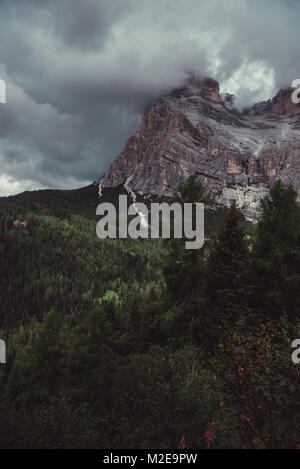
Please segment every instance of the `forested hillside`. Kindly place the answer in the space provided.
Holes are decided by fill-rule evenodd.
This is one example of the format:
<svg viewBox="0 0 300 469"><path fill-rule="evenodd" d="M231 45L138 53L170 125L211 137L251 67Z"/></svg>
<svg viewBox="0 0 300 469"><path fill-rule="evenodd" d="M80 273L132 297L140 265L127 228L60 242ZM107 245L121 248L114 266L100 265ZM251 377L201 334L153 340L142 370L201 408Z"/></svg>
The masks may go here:
<svg viewBox="0 0 300 469"><path fill-rule="evenodd" d="M300 444L299 366L291 362L292 341L300 336L300 214L293 188L277 182L262 204L263 212L256 225L247 225L233 204L226 214L220 209L206 212L206 243L200 251L185 250L184 240L100 240L96 235L95 209L98 202L94 185L81 191L45 191L0 199L0 338L6 341L8 363L0 365L0 447L5 448L176 448L183 437L188 448L297 448ZM211 202L199 183L191 178L179 189L178 202Z"/></svg>

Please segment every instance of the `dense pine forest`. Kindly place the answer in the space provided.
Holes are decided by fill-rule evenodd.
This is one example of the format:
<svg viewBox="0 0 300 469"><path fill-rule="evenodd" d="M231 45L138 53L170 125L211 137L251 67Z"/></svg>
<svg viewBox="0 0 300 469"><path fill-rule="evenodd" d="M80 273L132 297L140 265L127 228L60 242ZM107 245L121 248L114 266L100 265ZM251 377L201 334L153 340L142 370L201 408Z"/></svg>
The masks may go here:
<svg viewBox="0 0 300 469"><path fill-rule="evenodd" d="M300 338L300 211L295 190L278 181L262 203L262 212L255 223L246 223L233 202L229 210L214 207L211 198L193 177L179 187L176 200L182 202L206 202L205 230L206 242L201 250L186 250L184 240L140 239L99 239L96 235L97 188L93 186L77 191L39 191L0 199L0 338L6 341L8 363L0 365L0 448L177 448L181 440L190 448L298 448L300 444L300 369L292 360L292 340Z"/></svg>

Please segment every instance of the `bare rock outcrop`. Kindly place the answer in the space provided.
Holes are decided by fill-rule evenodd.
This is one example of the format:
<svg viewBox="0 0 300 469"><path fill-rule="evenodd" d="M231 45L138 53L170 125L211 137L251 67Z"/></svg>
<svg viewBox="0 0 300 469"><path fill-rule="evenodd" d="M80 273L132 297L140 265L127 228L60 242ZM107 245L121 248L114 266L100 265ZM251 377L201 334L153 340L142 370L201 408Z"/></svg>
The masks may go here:
<svg viewBox="0 0 300 469"><path fill-rule="evenodd" d="M143 117L139 131L127 141L124 149L100 181L103 187L115 187L123 183L129 176L131 188L139 194L150 194L162 196L173 196L180 182L190 175L196 175L216 196L219 201L227 206L234 198L249 218L253 218L258 209L260 196L264 196L276 178L281 178L284 182L292 184L300 192L300 107L291 101L292 89L280 90L273 100L257 104L241 114L233 108L231 96L221 97L219 91L219 84L210 78L204 80L190 80L184 87L174 90L169 96L161 96Z"/></svg>

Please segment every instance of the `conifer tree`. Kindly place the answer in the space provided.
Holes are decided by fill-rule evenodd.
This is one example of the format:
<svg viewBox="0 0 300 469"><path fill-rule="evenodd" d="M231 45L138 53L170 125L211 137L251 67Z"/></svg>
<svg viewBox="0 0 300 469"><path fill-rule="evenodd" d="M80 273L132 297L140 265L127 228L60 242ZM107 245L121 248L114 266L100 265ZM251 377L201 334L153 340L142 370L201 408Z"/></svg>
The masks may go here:
<svg viewBox="0 0 300 469"><path fill-rule="evenodd" d="M220 232L216 237L213 251L210 257L208 265L207 282L207 290L212 308L216 310L220 319L232 318L237 319L239 315L246 306L247 290L247 276L249 268L249 252L245 238L245 234L241 224L241 214L237 209L235 201L234 201L225 218L224 224Z"/></svg>
<svg viewBox="0 0 300 469"><path fill-rule="evenodd" d="M258 221L254 246L254 258L257 282L256 296L253 300L257 309L263 308L266 314L277 317L283 313L294 314L299 313L300 307L300 210L297 200L297 193L291 185L286 185L278 179L268 194L261 202L262 214Z"/></svg>
<svg viewBox="0 0 300 469"><path fill-rule="evenodd" d="M203 284L204 269L203 254L203 250L189 250L185 248L186 238L181 239L172 239L167 241L167 245L169 253L166 261L165 270L166 279L169 290L175 299L179 302L186 302L186 300L199 295L201 289ZM190 176L187 180L180 184L178 188L178 192L175 197L174 201L183 205L185 203L204 203L205 207L213 205L213 198L205 189L201 182L196 179L195 176Z"/></svg>

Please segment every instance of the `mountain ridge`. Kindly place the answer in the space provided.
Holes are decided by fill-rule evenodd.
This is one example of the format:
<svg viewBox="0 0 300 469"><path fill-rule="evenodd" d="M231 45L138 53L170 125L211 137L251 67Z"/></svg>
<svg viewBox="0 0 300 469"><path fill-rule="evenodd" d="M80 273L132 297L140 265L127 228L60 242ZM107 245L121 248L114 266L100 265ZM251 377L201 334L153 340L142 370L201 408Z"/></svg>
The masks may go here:
<svg viewBox="0 0 300 469"><path fill-rule="evenodd" d="M281 89L273 99L262 103L258 103L242 112L236 111L231 95L221 96L218 82L210 78L202 79L191 79L181 88L174 89L169 95L160 96L143 116L139 131L127 140L124 150L117 157L108 170L97 182L104 188L111 188L121 185L130 177L131 189L141 195L150 194L160 196L172 197L180 183L190 175L194 175L201 180L207 188L215 194L218 202L228 207L234 199L247 218L253 218L259 210L259 202L277 178L293 185L299 193L300 186L300 106L292 102L292 88Z"/></svg>

